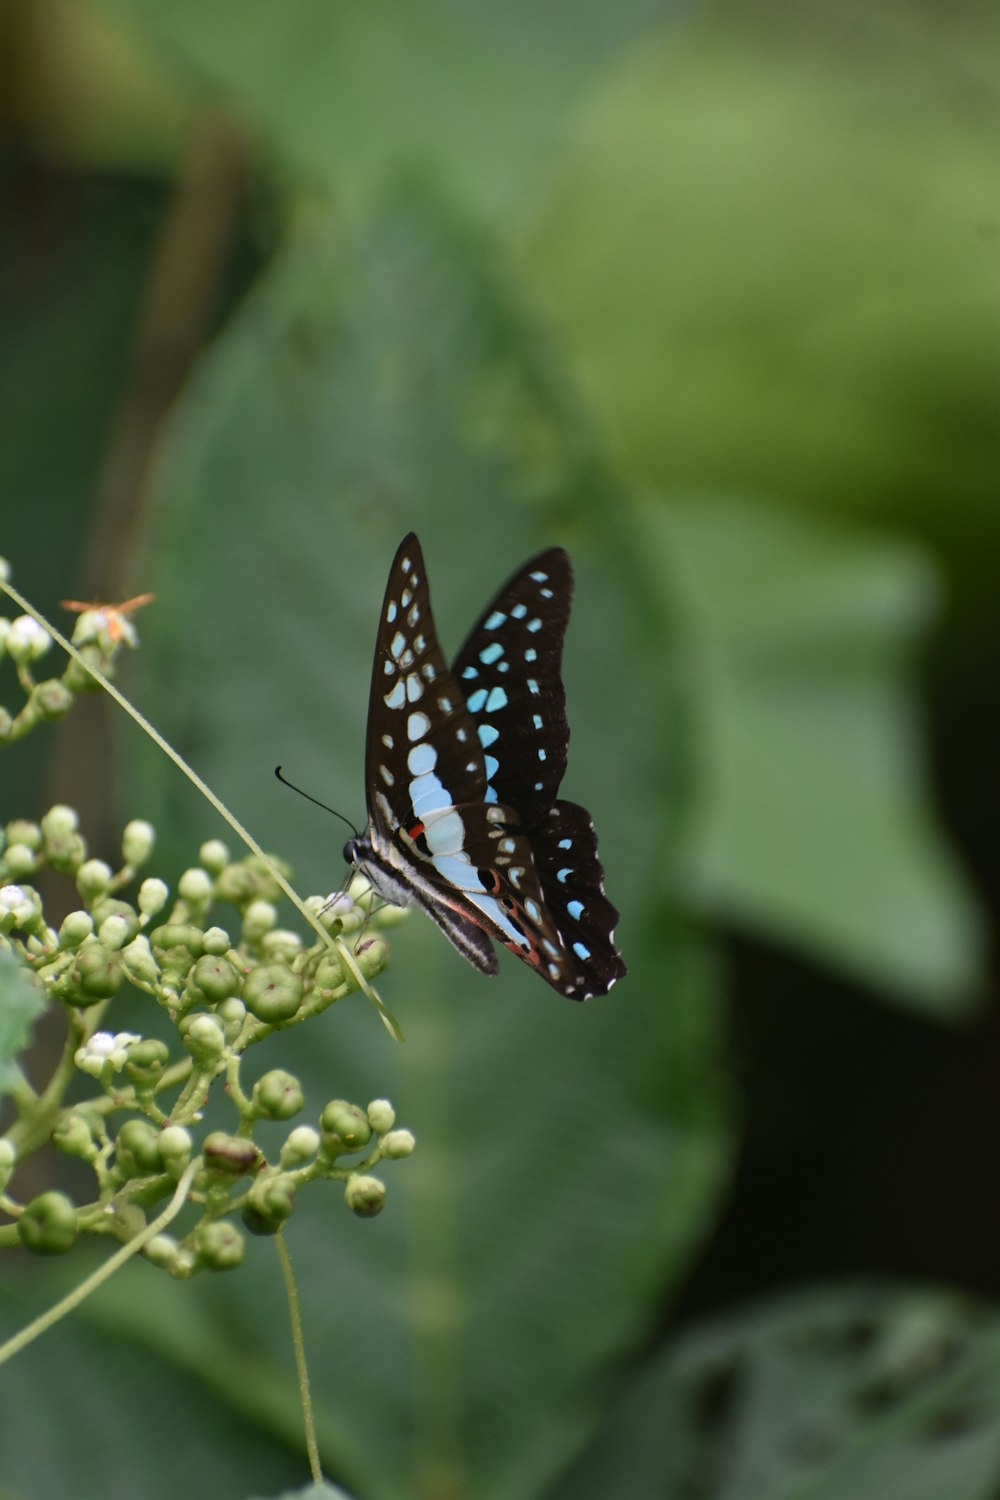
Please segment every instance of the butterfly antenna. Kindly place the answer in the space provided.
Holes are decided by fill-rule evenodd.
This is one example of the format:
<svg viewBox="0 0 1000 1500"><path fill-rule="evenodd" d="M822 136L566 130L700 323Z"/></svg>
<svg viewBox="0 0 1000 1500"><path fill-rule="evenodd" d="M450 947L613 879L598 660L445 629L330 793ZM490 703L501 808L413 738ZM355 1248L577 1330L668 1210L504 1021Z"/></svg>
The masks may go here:
<svg viewBox="0 0 1000 1500"><path fill-rule="evenodd" d="M276 778L285 785L316 805L344 822L351 830L355 838L360 838L359 831L350 820L336 810L331 808L288 780L282 773L282 768L279 764L275 769Z"/></svg>

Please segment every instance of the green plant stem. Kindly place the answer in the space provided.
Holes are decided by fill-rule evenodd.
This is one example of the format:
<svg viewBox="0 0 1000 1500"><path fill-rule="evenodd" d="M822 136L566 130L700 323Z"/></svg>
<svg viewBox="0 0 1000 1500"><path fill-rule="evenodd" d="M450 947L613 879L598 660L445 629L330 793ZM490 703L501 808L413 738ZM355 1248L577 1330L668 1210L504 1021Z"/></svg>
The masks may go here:
<svg viewBox="0 0 1000 1500"><path fill-rule="evenodd" d="M291 1332L303 1417L306 1446L312 1481L316 1486L323 1482L322 1472L315 1431L315 1426L296 1281L291 1259L281 1230L274 1236L288 1302Z"/></svg>
<svg viewBox="0 0 1000 1500"><path fill-rule="evenodd" d="M86 1021L71 1014L69 1027L61 1056L43 1092L31 1103L30 1107L10 1128L6 1136L14 1146L20 1160L29 1155L48 1140L70 1083L76 1075L74 1055L100 1017L95 1016L93 1024L89 1018L95 1014L91 1010ZM97 1010L106 1008L102 1005Z"/></svg>
<svg viewBox="0 0 1000 1500"><path fill-rule="evenodd" d="M170 1224L184 1205L189 1187L202 1162L199 1156L191 1162L180 1179L172 1199L163 1212L72 1291L7 1341L0 1345L0 1366L78 1306L126 1261L143 1249L146 1244Z"/></svg>

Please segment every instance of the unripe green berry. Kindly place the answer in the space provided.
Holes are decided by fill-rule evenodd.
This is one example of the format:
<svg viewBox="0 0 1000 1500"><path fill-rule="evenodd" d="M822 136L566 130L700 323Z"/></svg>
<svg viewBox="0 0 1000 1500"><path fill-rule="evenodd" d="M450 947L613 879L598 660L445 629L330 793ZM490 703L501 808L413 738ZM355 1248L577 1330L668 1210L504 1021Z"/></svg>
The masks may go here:
<svg viewBox="0 0 1000 1500"><path fill-rule="evenodd" d="M17 1152L13 1143L8 1138L0 1138L0 1191L4 1190L12 1174L17 1162Z"/></svg>
<svg viewBox="0 0 1000 1500"><path fill-rule="evenodd" d="M247 1012L243 1001L232 995L218 1004L215 1013L223 1024L226 1032L227 1040L232 1041L236 1038L241 1030L246 1019Z"/></svg>
<svg viewBox="0 0 1000 1500"><path fill-rule="evenodd" d="M202 866L213 875L218 875L228 864L230 856L227 846L220 839L212 839L203 843L198 852L198 857Z"/></svg>
<svg viewBox="0 0 1000 1500"><path fill-rule="evenodd" d="M302 980L283 964L266 964L254 969L244 982L242 999L247 1008L257 1019L272 1024L287 1020L296 1014L302 1001L304 991Z"/></svg>
<svg viewBox="0 0 1000 1500"><path fill-rule="evenodd" d="M380 1180L372 1176L355 1174L348 1178L345 1188L345 1201L352 1212L361 1217L373 1217L381 1211L384 1205L386 1194L385 1186Z"/></svg>
<svg viewBox="0 0 1000 1500"><path fill-rule="evenodd" d="M76 833L46 835L44 850L46 859L52 868L62 873L74 873L85 860L87 856L86 844L82 837Z"/></svg>
<svg viewBox="0 0 1000 1500"><path fill-rule="evenodd" d="M248 900L254 889L254 882L244 863L227 865L218 875L216 887L217 900L228 902L238 907Z"/></svg>
<svg viewBox="0 0 1000 1500"><path fill-rule="evenodd" d="M180 1033L185 1047L200 1067L209 1068L215 1064L225 1051L226 1042L224 1028L216 1016L209 1013L200 1013L184 1017L180 1024Z"/></svg>
<svg viewBox="0 0 1000 1500"><path fill-rule="evenodd" d="M107 890L113 878L111 869L104 860L90 859L80 866L76 875L77 888L85 900L94 900Z"/></svg>
<svg viewBox="0 0 1000 1500"><path fill-rule="evenodd" d="M218 1003L238 993L240 984L239 978L232 964L225 958L206 955L199 959L192 969L190 977L192 983L199 988L209 1003Z"/></svg>
<svg viewBox="0 0 1000 1500"><path fill-rule="evenodd" d="M74 696L68 687L57 677L38 682L31 691L30 700L32 706L43 719L55 721L65 716L73 706Z"/></svg>
<svg viewBox="0 0 1000 1500"><path fill-rule="evenodd" d="M147 917L157 916L166 903L169 897L169 890L165 882L157 878L147 878L141 883L137 897L137 905L140 912Z"/></svg>
<svg viewBox="0 0 1000 1500"><path fill-rule="evenodd" d="M94 924L91 914L83 910L76 910L68 914L61 924L59 931L59 938L60 946L65 949L75 949L87 938L93 934Z"/></svg>
<svg viewBox="0 0 1000 1500"><path fill-rule="evenodd" d="M314 974L313 989L318 998L326 998L343 986L345 977L343 966L337 954L328 951L319 961Z"/></svg>
<svg viewBox="0 0 1000 1500"><path fill-rule="evenodd" d="M242 1219L245 1226L255 1235L270 1235L276 1233L291 1214L294 1208L296 1192L294 1180L282 1174L264 1179L253 1187L249 1204L243 1210Z"/></svg>
<svg viewBox="0 0 1000 1500"><path fill-rule="evenodd" d="M133 819L124 827L122 839L122 855L125 864L131 867L141 866L149 859L155 844L156 834L152 824L142 819Z"/></svg>
<svg viewBox="0 0 1000 1500"><path fill-rule="evenodd" d="M202 1264L211 1270L228 1270L239 1266L243 1260L245 1247L243 1237L233 1224L223 1220L200 1226L195 1237L195 1251Z"/></svg>
<svg viewBox="0 0 1000 1500"><path fill-rule="evenodd" d="M128 1177L151 1174L160 1170L162 1165L160 1132L146 1120L133 1118L124 1122L118 1132L116 1143L116 1162Z"/></svg>
<svg viewBox="0 0 1000 1500"><path fill-rule="evenodd" d="M389 1100L383 1099L377 1099L370 1102L367 1108L367 1118L373 1129L377 1134L382 1135L391 1129L395 1121L395 1111Z"/></svg>
<svg viewBox="0 0 1000 1500"><path fill-rule="evenodd" d="M14 845L24 845L31 851L37 851L41 849L43 842L43 835L41 827L37 824L25 819L13 819L5 827L5 841L7 846Z"/></svg>
<svg viewBox="0 0 1000 1500"><path fill-rule="evenodd" d="M77 1233L77 1211L71 1200L61 1192L49 1191L40 1195L27 1204L17 1222L19 1240L26 1249L35 1254L44 1255L65 1253L73 1246Z"/></svg>
<svg viewBox="0 0 1000 1500"><path fill-rule="evenodd" d="M215 957L226 955L231 947L231 941L228 933L222 928L218 926L212 926L204 931L203 938L203 947L205 954Z"/></svg>
<svg viewBox="0 0 1000 1500"><path fill-rule="evenodd" d="M292 1118L302 1110L304 1103L304 1094L298 1079L284 1070L274 1069L263 1075L253 1087L252 1100L257 1114L264 1118L284 1121Z"/></svg>
<svg viewBox="0 0 1000 1500"><path fill-rule="evenodd" d="M320 1119L323 1155L329 1158L358 1151L371 1139L372 1130L365 1113L355 1105L343 1100L332 1100L324 1107Z"/></svg>
<svg viewBox="0 0 1000 1500"><path fill-rule="evenodd" d="M302 942L297 933L284 929L276 928L264 935L260 941L261 952L268 961L282 961L290 963L302 949Z"/></svg>
<svg viewBox="0 0 1000 1500"><path fill-rule="evenodd" d="M232 1177L244 1176L256 1169L261 1159L260 1151L252 1141L228 1135L216 1130L206 1137L203 1144L203 1154L206 1167Z"/></svg>
<svg viewBox="0 0 1000 1500"><path fill-rule="evenodd" d="M411 1154L415 1146L415 1139L412 1133L406 1129L396 1129L387 1133L380 1141L380 1151L383 1158L388 1159L402 1159Z"/></svg>
<svg viewBox="0 0 1000 1500"><path fill-rule="evenodd" d="M73 991L73 1004L85 1007L114 995L120 987L123 977L123 971L120 955L106 948L95 940L85 944L79 949L70 971L70 978Z"/></svg>
<svg viewBox="0 0 1000 1500"><path fill-rule="evenodd" d="M8 845L4 853L4 864L10 876L17 881L33 873L38 862L35 854L27 844L19 842Z"/></svg>
<svg viewBox="0 0 1000 1500"><path fill-rule="evenodd" d="M206 906L212 900L213 886L211 877L205 870L193 866L183 872L178 883L178 896L189 905L198 908Z"/></svg>
<svg viewBox="0 0 1000 1500"><path fill-rule="evenodd" d="M41 817L40 824L43 836L46 842L53 838L74 834L78 831L79 823L78 815L72 807L62 804L55 804Z"/></svg>
<svg viewBox="0 0 1000 1500"><path fill-rule="evenodd" d="M159 1080L169 1060L169 1049L165 1043L157 1039L145 1039L129 1044L124 1070L127 1077L140 1089L149 1089ZM162 1135L159 1139L162 1146Z"/></svg>
<svg viewBox="0 0 1000 1500"><path fill-rule="evenodd" d="M75 1112L71 1111L61 1115L53 1129L51 1139L54 1146L65 1154L91 1161L97 1156L99 1149L87 1120Z"/></svg>
<svg viewBox="0 0 1000 1500"><path fill-rule="evenodd" d="M315 1156L320 1146L320 1133L310 1126L299 1126L291 1131L280 1150L280 1162L284 1168L291 1169L304 1164Z"/></svg>
<svg viewBox="0 0 1000 1500"><path fill-rule="evenodd" d="M264 900L254 900L246 909L243 916L243 931L245 939L250 943L258 942L277 924L278 912L272 903Z"/></svg>

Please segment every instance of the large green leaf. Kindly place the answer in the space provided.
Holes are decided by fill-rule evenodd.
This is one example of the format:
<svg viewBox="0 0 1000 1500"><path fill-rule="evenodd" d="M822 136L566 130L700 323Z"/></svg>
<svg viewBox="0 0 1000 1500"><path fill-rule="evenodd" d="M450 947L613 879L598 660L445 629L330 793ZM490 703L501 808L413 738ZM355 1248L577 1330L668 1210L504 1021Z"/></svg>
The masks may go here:
<svg viewBox="0 0 1000 1500"><path fill-rule="evenodd" d="M701 690L706 758L695 836L693 882L706 908L771 940L777 935L903 1000L946 1014L972 1001L984 947L970 888L932 820L911 660L915 641L937 595L928 563L912 549L789 515L772 507L706 501L647 510L649 557L664 579L679 579L694 625L694 668Z"/></svg>
<svg viewBox="0 0 1000 1500"><path fill-rule="evenodd" d="M409 1036L393 1048L367 1004L358 997L303 1033L281 1035L267 1060L299 1072L314 1111L330 1096L390 1096L419 1141L414 1158L388 1171L389 1207L375 1224L350 1219L335 1192L306 1194L289 1232L301 1274L320 1430L332 1470L367 1497L439 1494L444 1483L471 1497L533 1494L599 1423L599 1384L676 1285L713 1212L727 1156L715 1064L717 981L700 944L665 903L663 827L677 826L690 752L668 612L646 591L620 501L600 479L591 444L537 337L471 240L413 197L390 206L358 247L317 223L300 233L195 379L166 454L144 584L158 591L144 626L144 705L256 831L302 870L302 889L328 889L340 879L339 834L272 781L274 763L345 809L357 811L370 654L385 572L399 536L416 525L424 543L443 640L449 650L507 571L537 546L565 538L579 567L578 600L566 657L573 746L566 792L592 804L631 973L607 1000L569 1007L514 962L491 984L463 964L422 917L392 934L395 962L382 987ZM151 1341L222 1391L243 1371L263 1423L273 1420L263 1381L248 1378L282 1360L287 1339L269 1246L258 1244L234 1277L150 1293L148 1268L120 1278L94 1302L98 1315L149 1328ZM172 849L188 860L215 822L157 758L143 758L130 808L154 809ZM178 1343L177 1300L196 1299L200 1317L217 1332L218 1352L192 1359Z"/></svg>
<svg viewBox="0 0 1000 1500"><path fill-rule="evenodd" d="M863 1284L811 1290L771 1300L689 1329L632 1384L597 1442L554 1493L553 1500L594 1500L612 1494L619 1500L770 1500L992 1500L1000 1480L1000 1438L995 1417L1000 1391L1000 1324L994 1309L976 1310L953 1294L902 1287Z"/></svg>
<svg viewBox="0 0 1000 1500"><path fill-rule="evenodd" d="M132 18L167 54L191 64L243 114L299 179L320 183L355 201L367 199L403 174L417 171L447 182L471 203L490 211L508 205L538 180L540 162L557 149L568 110L649 23L674 9L663 0L625 0L614 6L579 6L562 0L540 6L521 0L499 7L465 0L425 0L418 8L399 0L371 0L365 4L329 4L324 0L217 0L207 6L195 0L114 0L114 12Z"/></svg>

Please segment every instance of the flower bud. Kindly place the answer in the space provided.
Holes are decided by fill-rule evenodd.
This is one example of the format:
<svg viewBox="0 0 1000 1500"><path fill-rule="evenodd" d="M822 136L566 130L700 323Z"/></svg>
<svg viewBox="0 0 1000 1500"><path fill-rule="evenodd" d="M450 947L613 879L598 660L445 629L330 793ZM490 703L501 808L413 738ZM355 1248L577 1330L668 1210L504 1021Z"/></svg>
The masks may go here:
<svg viewBox="0 0 1000 1500"><path fill-rule="evenodd" d="M127 976L140 985L156 986L160 977L160 971L152 952L148 939L143 933L132 939L120 952Z"/></svg>
<svg viewBox="0 0 1000 1500"><path fill-rule="evenodd" d="M54 833L46 836L44 848L45 856L50 866L61 873L74 874L87 857L87 845L78 833Z"/></svg>
<svg viewBox="0 0 1000 1500"><path fill-rule="evenodd" d="M43 842L42 830L39 825L25 819L13 819L5 827L5 841L7 846L18 844L23 844L31 851L36 852L41 849Z"/></svg>
<svg viewBox="0 0 1000 1500"><path fill-rule="evenodd" d="M141 1039L128 1045L124 1067L125 1074L141 1092L150 1090L157 1083L169 1061L169 1050L166 1044L158 1039Z"/></svg>
<svg viewBox="0 0 1000 1500"><path fill-rule="evenodd" d="M27 1204L17 1222L18 1236L21 1244L32 1253L42 1255L66 1253L74 1243L77 1233L77 1211L71 1200L62 1192L48 1191L40 1195Z"/></svg>
<svg viewBox="0 0 1000 1500"><path fill-rule="evenodd" d="M200 909L208 905L212 899L213 889L212 879L208 872L198 867L191 867L183 872L178 882L178 896L190 906Z"/></svg>
<svg viewBox="0 0 1000 1500"><path fill-rule="evenodd" d="M227 1040L233 1041L239 1033L245 1021L247 1012L245 1006L241 1000L234 996L230 996L218 1004L215 1013L223 1024L225 1029Z"/></svg>
<svg viewBox="0 0 1000 1500"><path fill-rule="evenodd" d="M53 838L74 834L78 831L79 823L78 815L72 807L62 804L55 804L41 817L40 824L43 837L46 842Z"/></svg>
<svg viewBox="0 0 1000 1500"><path fill-rule="evenodd" d="M84 899L95 899L107 890L112 880L112 871L105 861L91 858L79 867L76 876L77 887Z"/></svg>
<svg viewBox="0 0 1000 1500"><path fill-rule="evenodd" d="M242 1219L245 1226L255 1235L267 1235L276 1233L294 1210L296 1190L294 1181L289 1176L277 1175L262 1179L253 1187L249 1204L243 1210Z"/></svg>
<svg viewBox="0 0 1000 1500"><path fill-rule="evenodd" d="M280 964L266 964L254 969L244 981L242 998L248 1010L258 1019L271 1025L290 1019L298 1010L304 994L302 982L287 966Z"/></svg>
<svg viewBox="0 0 1000 1500"><path fill-rule="evenodd" d="M371 1138L372 1130L365 1113L355 1105L343 1100L332 1100L325 1106L320 1118L323 1155L328 1158L355 1152L363 1148Z"/></svg>
<svg viewBox="0 0 1000 1500"><path fill-rule="evenodd" d="M180 1024L180 1033L185 1047L200 1068L212 1068L225 1051L226 1042L224 1028L216 1016L209 1013L198 1013L184 1017Z"/></svg>
<svg viewBox="0 0 1000 1500"><path fill-rule="evenodd" d="M370 1102L367 1108L367 1118L374 1131L379 1135L383 1135L392 1128L395 1121L395 1110L389 1101L385 1099L377 1099Z"/></svg>
<svg viewBox="0 0 1000 1500"><path fill-rule="evenodd" d="M123 979L123 969L120 955L106 948L98 942L92 941L85 944L79 949L69 972L71 1003L79 1007L87 1007L115 994L120 987Z"/></svg>
<svg viewBox="0 0 1000 1500"><path fill-rule="evenodd" d="M176 1125L172 1125L163 1130L160 1135L159 1145L160 1157L165 1170L176 1180L181 1177L190 1160L193 1147L192 1137L186 1128Z"/></svg>
<svg viewBox="0 0 1000 1500"><path fill-rule="evenodd" d="M254 889L254 881L244 863L227 865L218 875L216 887L217 900L227 902L238 907L242 906L251 895Z"/></svg>
<svg viewBox="0 0 1000 1500"><path fill-rule="evenodd" d="M9 875L17 879L21 879L33 873L38 863L36 855L28 845L23 843L10 843L4 851L3 861Z"/></svg>
<svg viewBox="0 0 1000 1500"><path fill-rule="evenodd" d="M22 615L13 620L6 634L5 642L6 650L17 665L25 665L43 655L50 647L52 643L50 635L29 615Z"/></svg>
<svg viewBox="0 0 1000 1500"><path fill-rule="evenodd" d="M204 931L203 938L203 949L206 954L215 957L225 956L231 947L231 941L228 933L222 928L218 926L212 926Z"/></svg>
<svg viewBox="0 0 1000 1500"><path fill-rule="evenodd" d="M87 938L92 935L94 928L93 920L90 914L83 910L77 910L68 914L61 924L59 931L59 938L60 946L65 949L76 949Z"/></svg>
<svg viewBox="0 0 1000 1500"><path fill-rule="evenodd" d="M280 1159L282 1167L290 1169L303 1165L315 1156L320 1146L320 1134L311 1126L299 1126L292 1130L281 1148Z"/></svg>
<svg viewBox="0 0 1000 1500"><path fill-rule="evenodd" d="M373 1217L381 1211L384 1205L386 1193L385 1185L378 1179L372 1176L355 1174L348 1178L345 1187L345 1200L349 1208L360 1217Z"/></svg>
<svg viewBox="0 0 1000 1500"><path fill-rule="evenodd" d="M133 1118L124 1122L119 1129L116 1141L116 1163L127 1177L143 1176L160 1171L162 1164L160 1149L160 1132L146 1120Z"/></svg>
<svg viewBox="0 0 1000 1500"><path fill-rule="evenodd" d="M172 1270L178 1259L180 1248L175 1238L167 1234L160 1233L149 1240L143 1250L144 1256L154 1264L166 1270Z"/></svg>
<svg viewBox="0 0 1000 1500"><path fill-rule="evenodd" d="M214 1131L207 1136L203 1144L203 1154L206 1167L227 1176L240 1177L256 1170L261 1158L259 1149L252 1141L228 1135L220 1131Z"/></svg>
<svg viewBox="0 0 1000 1500"><path fill-rule="evenodd" d="M142 819L133 819L124 827L122 839L122 856L125 864L131 867L141 866L148 860L155 844L156 833L152 823Z"/></svg>
<svg viewBox="0 0 1000 1500"><path fill-rule="evenodd" d="M56 721L66 716L73 706L74 696L70 689L58 677L37 683L31 692L29 701L33 709L45 720Z"/></svg>
<svg viewBox="0 0 1000 1500"><path fill-rule="evenodd" d="M387 943L375 934L361 940L353 952L359 968L364 976L369 979L374 978L385 968L389 960L389 949Z"/></svg>
<svg viewBox="0 0 1000 1500"><path fill-rule="evenodd" d="M120 917L126 923L127 933L126 942L139 932L139 921L136 911L129 903L109 896L103 896L92 903L91 912L98 930L108 918L114 916Z"/></svg>
<svg viewBox="0 0 1000 1500"><path fill-rule="evenodd" d="M240 984L239 978L232 964L224 958L208 956L204 956L196 962L191 972L191 982L199 988L209 1003L217 1003L238 993Z"/></svg>
<svg viewBox="0 0 1000 1500"><path fill-rule="evenodd" d="M304 1107L304 1094L298 1079L284 1070L276 1069L264 1074L253 1087L252 1100L257 1114L264 1118L283 1121L293 1118Z"/></svg>
<svg viewBox="0 0 1000 1500"><path fill-rule="evenodd" d="M406 1129L397 1129L387 1133L380 1141L380 1151L383 1158L388 1159L401 1159L411 1154L415 1146L415 1139L412 1133Z"/></svg>
<svg viewBox="0 0 1000 1500"><path fill-rule="evenodd" d="M154 949L180 956L199 957L204 949L201 930L194 924L176 922L166 924L156 928L149 934L150 941Z"/></svg>
<svg viewBox="0 0 1000 1500"><path fill-rule="evenodd" d="M17 1152L15 1146L9 1139L0 1138L0 1191L4 1190L12 1174L17 1162Z"/></svg>
<svg viewBox="0 0 1000 1500"><path fill-rule="evenodd" d="M313 979L313 990L316 996L321 999L327 998L343 986L345 977L344 970L339 956L332 952L326 952L318 962Z"/></svg>
<svg viewBox="0 0 1000 1500"><path fill-rule="evenodd" d="M140 886L137 898L137 905L140 912L147 917L153 917L159 914L169 898L169 890L165 882L157 878L146 878Z"/></svg>
<svg viewBox="0 0 1000 1500"><path fill-rule="evenodd" d="M52 1131L51 1139L54 1146L65 1154L91 1161L97 1156L99 1149L87 1119L74 1111L70 1111L61 1115Z"/></svg>
<svg viewBox="0 0 1000 1500"><path fill-rule="evenodd" d="M223 841L219 839L212 839L203 843L198 852L198 857L201 864L210 874L217 876L226 866L229 862L230 856L229 850Z"/></svg>
<svg viewBox="0 0 1000 1500"><path fill-rule="evenodd" d="M254 900L246 909L243 915L243 932L245 940L251 943L259 942L276 924L278 916L277 910L272 903L262 900Z"/></svg>
<svg viewBox="0 0 1000 1500"><path fill-rule="evenodd" d="M127 920L120 914L114 913L104 918L101 923L98 934L99 940L105 947L114 950L120 950L130 937L130 926Z"/></svg>
<svg viewBox="0 0 1000 1500"><path fill-rule="evenodd" d="M214 1270L228 1270L239 1266L243 1260L245 1247L243 1238L234 1225L223 1219L199 1226L195 1238L195 1251L200 1261L206 1268Z"/></svg>
<svg viewBox="0 0 1000 1500"><path fill-rule="evenodd" d="M261 953L269 961L281 961L290 963L302 949L302 942L297 933L290 930L275 928L263 936L260 942Z"/></svg>

